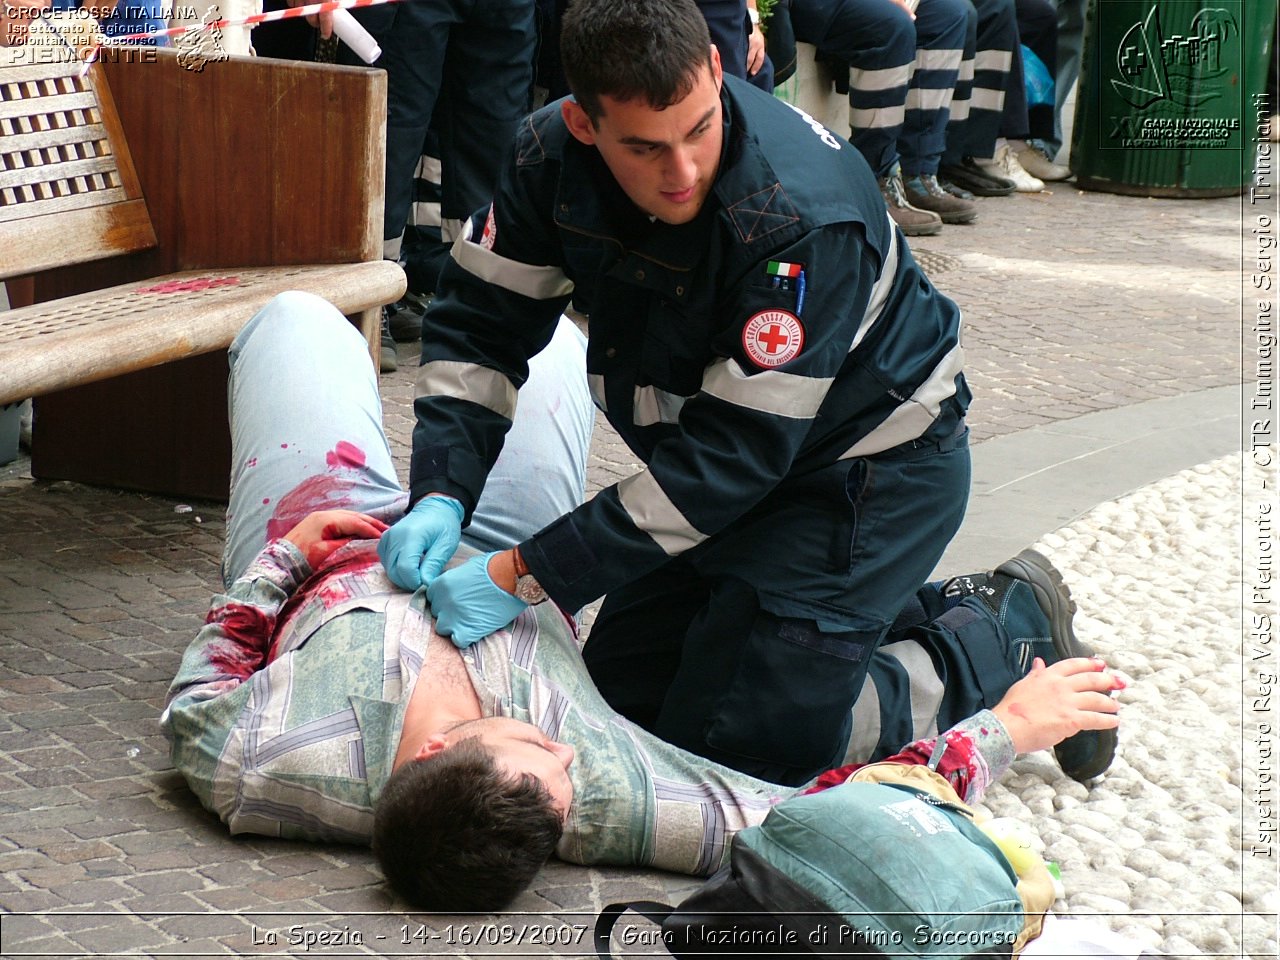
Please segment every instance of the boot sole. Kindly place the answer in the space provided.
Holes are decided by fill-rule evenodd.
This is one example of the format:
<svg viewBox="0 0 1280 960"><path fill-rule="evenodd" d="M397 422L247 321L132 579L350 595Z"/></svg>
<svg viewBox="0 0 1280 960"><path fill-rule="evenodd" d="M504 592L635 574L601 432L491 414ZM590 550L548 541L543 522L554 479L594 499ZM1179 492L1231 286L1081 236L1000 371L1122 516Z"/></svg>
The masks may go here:
<svg viewBox="0 0 1280 960"><path fill-rule="evenodd" d="M1078 609L1061 574L1049 560L1034 549L1026 549L999 567L996 571L1027 583L1031 588L1038 605L1050 622L1052 645L1060 659L1094 656L1094 651L1075 636L1073 618ZM1068 738L1054 748L1060 766L1069 777L1082 782L1103 774L1113 761L1118 742L1117 729L1084 730ZM1064 759L1070 752L1070 745L1079 746L1089 742L1090 738L1095 738L1091 759L1070 769Z"/></svg>
<svg viewBox="0 0 1280 960"><path fill-rule="evenodd" d="M898 223L900 231L906 236L931 236L936 235L941 232L942 226L942 222L920 226L905 227Z"/></svg>
<svg viewBox="0 0 1280 960"><path fill-rule="evenodd" d="M923 198L909 194L907 198L910 204L918 209L925 210L933 213L940 218L943 224L962 224L971 222L977 219L978 213L977 209L963 210L943 211L923 204L932 198L927 197Z"/></svg>
<svg viewBox="0 0 1280 960"><path fill-rule="evenodd" d="M947 181L978 196L994 197L999 196L1008 196L1016 193L1016 186L1003 187L990 180L983 179L960 168L946 168L939 171L939 178Z"/></svg>

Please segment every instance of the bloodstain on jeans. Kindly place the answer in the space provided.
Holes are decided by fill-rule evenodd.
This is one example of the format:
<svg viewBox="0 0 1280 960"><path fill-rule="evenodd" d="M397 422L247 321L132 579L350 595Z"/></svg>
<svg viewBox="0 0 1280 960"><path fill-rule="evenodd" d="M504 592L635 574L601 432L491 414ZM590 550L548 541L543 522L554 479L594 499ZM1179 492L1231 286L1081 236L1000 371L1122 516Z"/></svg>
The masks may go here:
<svg viewBox="0 0 1280 960"><path fill-rule="evenodd" d="M307 478L279 500L272 517L268 520L266 531L268 541L283 537L307 516L316 511L335 509L350 509L353 501L352 492L356 485L356 480L323 474Z"/></svg>
<svg viewBox="0 0 1280 960"><path fill-rule="evenodd" d="M268 541L283 537L308 515L317 511L335 509L351 509L354 502L352 492L357 485L357 478L334 475L337 473L358 473L366 464L366 455L358 446L344 440L336 443L335 447L326 453L327 473L308 477L279 499L272 517L267 522L266 533Z"/></svg>

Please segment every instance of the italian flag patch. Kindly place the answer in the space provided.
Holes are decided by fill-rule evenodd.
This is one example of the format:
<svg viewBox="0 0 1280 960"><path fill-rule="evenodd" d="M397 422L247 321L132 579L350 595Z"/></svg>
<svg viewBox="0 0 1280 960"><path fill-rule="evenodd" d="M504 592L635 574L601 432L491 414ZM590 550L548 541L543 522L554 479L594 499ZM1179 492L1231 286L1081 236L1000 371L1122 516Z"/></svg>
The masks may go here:
<svg viewBox="0 0 1280 960"><path fill-rule="evenodd" d="M766 271L767 275L773 276L793 278L800 276L803 271L803 264L774 261L768 261Z"/></svg>

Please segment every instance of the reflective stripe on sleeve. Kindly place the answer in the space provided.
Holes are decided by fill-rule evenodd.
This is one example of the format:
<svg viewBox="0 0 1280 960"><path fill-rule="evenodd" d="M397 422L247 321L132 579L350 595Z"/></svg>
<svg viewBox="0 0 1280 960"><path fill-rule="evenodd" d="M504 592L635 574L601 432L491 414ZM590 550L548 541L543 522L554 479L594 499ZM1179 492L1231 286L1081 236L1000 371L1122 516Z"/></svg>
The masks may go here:
<svg viewBox="0 0 1280 960"><path fill-rule="evenodd" d="M684 396L661 390L653 386L635 387L633 399L633 422L638 426L648 426L660 423L678 423L680 412L688 398Z"/></svg>
<svg viewBox="0 0 1280 960"><path fill-rule="evenodd" d="M620 502L636 526L645 532L670 556L675 556L693 547L707 539L707 535L696 529L670 500L649 471L645 470L620 482L617 487Z"/></svg>
<svg viewBox="0 0 1280 960"><path fill-rule="evenodd" d="M503 257L470 240L473 232L472 222L468 219L461 235L451 247L451 256L458 265L481 280L528 298L542 300L568 295L573 289L573 284L559 267L531 265Z"/></svg>
<svg viewBox="0 0 1280 960"><path fill-rule="evenodd" d="M849 348L849 353L856 349L882 314L889 295L896 279L898 264L898 244L900 240L893 221L886 213L889 223L891 240L885 261L878 278L873 286L863 318Z"/></svg>
<svg viewBox="0 0 1280 960"><path fill-rule="evenodd" d="M445 396L473 402L509 420L514 418L517 400L517 388L507 377L495 370L481 365L459 361L436 360L420 367L416 382L416 397Z"/></svg>
<svg viewBox="0 0 1280 960"><path fill-rule="evenodd" d="M775 370L764 371L748 376L735 359L727 359L712 364L704 378L702 389L704 393L740 407L764 413L795 419L810 419L815 416L832 383L834 378L812 378Z"/></svg>
<svg viewBox="0 0 1280 960"><path fill-rule="evenodd" d="M963 367L963 349L958 343L937 364L929 377L908 400L904 401L879 425L843 454L840 459L869 455L887 450L914 439L923 434L939 415L942 401L955 394L955 379Z"/></svg>
<svg viewBox="0 0 1280 960"><path fill-rule="evenodd" d="M603 412L607 412L607 405L605 392L604 379L603 375L597 374L588 374L587 377L589 390L594 404L597 408Z"/></svg>

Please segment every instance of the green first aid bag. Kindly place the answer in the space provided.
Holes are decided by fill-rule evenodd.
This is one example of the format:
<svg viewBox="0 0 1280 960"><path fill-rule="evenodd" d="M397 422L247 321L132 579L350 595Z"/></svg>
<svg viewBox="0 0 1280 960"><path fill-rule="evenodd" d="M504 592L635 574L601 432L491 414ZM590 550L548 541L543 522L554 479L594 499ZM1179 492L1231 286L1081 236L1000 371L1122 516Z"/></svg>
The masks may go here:
<svg viewBox="0 0 1280 960"><path fill-rule="evenodd" d="M851 782L822 792L790 798L774 808L761 825L741 831L733 841L729 864L676 907L642 900L606 906L596 926L597 954L609 957L611 930L628 908L661 924L661 942L675 957L805 955L828 957L879 956L934 958L1009 957L1026 920L1015 874L1002 853L960 808L912 787L898 784Z"/></svg>

